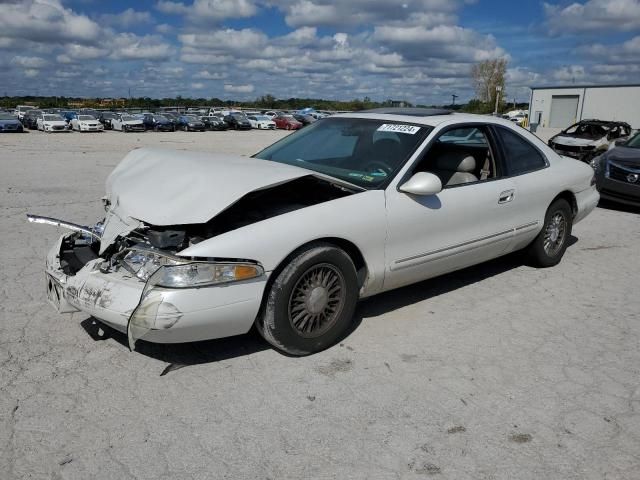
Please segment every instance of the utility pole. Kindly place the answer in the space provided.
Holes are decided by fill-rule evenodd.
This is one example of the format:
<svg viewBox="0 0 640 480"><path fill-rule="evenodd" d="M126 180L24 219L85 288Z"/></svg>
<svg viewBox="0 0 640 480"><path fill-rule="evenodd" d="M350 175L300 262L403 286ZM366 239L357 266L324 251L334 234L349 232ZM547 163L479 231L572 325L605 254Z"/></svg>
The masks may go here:
<svg viewBox="0 0 640 480"><path fill-rule="evenodd" d="M452 94L452 105L455 105L455 101L457 97L458 99L458 95L454 94Z"/></svg>
<svg viewBox="0 0 640 480"><path fill-rule="evenodd" d="M495 105L494 116L497 116L498 114L498 108L500 96L500 93L502 89L502 87L501 85L497 85L496 88L496 101Z"/></svg>

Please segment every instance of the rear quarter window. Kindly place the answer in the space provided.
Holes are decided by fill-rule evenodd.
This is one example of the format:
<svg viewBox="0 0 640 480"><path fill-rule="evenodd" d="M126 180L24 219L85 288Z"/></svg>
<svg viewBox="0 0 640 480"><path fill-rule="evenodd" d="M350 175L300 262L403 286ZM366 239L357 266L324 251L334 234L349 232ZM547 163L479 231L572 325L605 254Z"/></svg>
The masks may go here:
<svg viewBox="0 0 640 480"><path fill-rule="evenodd" d="M525 139L503 127L496 127L497 134L502 146L504 152L507 175L511 176L525 173L541 169L546 167L546 161L543 155L531 144Z"/></svg>

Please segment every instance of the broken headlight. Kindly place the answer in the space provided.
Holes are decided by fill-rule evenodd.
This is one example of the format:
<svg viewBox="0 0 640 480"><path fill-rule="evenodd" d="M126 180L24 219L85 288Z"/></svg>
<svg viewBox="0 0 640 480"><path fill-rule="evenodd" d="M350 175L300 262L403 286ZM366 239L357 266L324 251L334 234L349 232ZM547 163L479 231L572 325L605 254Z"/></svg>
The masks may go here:
<svg viewBox="0 0 640 480"><path fill-rule="evenodd" d="M131 249L121 261L124 267L143 281L147 281L152 285L170 288L184 288L208 286L256 278L264 274L263 268L257 264L243 263L194 261L144 249Z"/></svg>

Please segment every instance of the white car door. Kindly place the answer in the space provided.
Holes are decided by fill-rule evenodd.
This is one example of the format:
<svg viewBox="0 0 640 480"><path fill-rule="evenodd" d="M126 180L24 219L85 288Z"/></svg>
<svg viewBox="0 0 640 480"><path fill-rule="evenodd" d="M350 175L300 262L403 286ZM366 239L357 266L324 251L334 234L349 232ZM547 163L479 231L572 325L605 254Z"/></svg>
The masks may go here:
<svg viewBox="0 0 640 480"><path fill-rule="evenodd" d="M122 130L122 121L120 117L118 116L116 116L116 117L112 119L112 126L113 130Z"/></svg>
<svg viewBox="0 0 640 480"><path fill-rule="evenodd" d="M514 183L514 198L511 206L518 218L520 225L529 225L525 228L520 228L514 232L514 239L511 249L515 250L526 246L533 240L542 227L546 212L551 202L558 192L557 180L553 176L549 169L549 163L541 150L537 148L533 142L541 142L535 138L530 141L513 129L495 124L492 128L501 147L505 170Z"/></svg>
<svg viewBox="0 0 640 480"><path fill-rule="evenodd" d="M512 179L504 176L498 149L487 127L479 124L462 127L458 126L442 129L436 140L432 141L399 182L393 182L386 190L388 234L386 249L386 271L384 285L385 290L412 283L500 256L510 248L515 229L522 226L513 208L515 185ZM424 196L411 195L398 190L398 186L417 171L429 171L437 174L443 182L443 190L436 195ZM469 136L469 128L477 129L474 135Z"/></svg>

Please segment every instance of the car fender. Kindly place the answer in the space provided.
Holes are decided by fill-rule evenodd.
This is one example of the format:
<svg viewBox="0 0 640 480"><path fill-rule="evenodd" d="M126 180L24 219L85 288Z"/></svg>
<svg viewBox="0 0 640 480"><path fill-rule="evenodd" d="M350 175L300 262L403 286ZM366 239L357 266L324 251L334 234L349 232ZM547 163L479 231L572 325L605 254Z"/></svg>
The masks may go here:
<svg viewBox="0 0 640 480"><path fill-rule="evenodd" d="M369 190L297 210L277 216L219 235L196 244L180 252L179 256L198 257L237 258L255 260L261 263L266 272L272 272L293 252L305 244L322 239L336 238L348 241L358 248L364 259L367 270L367 277L361 289L361 297L373 295L381 290L384 277L385 260L384 255L386 236L386 212L384 190Z"/></svg>

